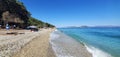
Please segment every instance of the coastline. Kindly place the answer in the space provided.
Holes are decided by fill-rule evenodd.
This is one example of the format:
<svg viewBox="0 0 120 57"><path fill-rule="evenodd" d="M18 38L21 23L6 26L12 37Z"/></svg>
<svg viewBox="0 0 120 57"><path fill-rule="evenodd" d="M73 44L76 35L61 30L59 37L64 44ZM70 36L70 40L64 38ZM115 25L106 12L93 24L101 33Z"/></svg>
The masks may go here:
<svg viewBox="0 0 120 57"><path fill-rule="evenodd" d="M5 52L5 54L0 53L0 56L3 57L4 56L7 57L8 56L8 57L65 57L68 56L68 57L78 57L81 56L81 57L92 57L92 54L87 51L86 47L83 44L79 43L75 39L70 38L70 37L61 32L62 34L58 34L63 36L60 36L60 38L54 38L54 37L52 37L52 34L57 31L55 29L42 29L39 31L37 32L24 31L25 34L22 35L16 35L17 36L11 35L14 36L13 38L12 37L10 37L10 35L7 36L5 37L10 37L11 38L11 40L10 39L3 39L1 40L2 43L2 40L5 40L5 41L3 41L4 43L7 44L8 46L5 46L4 48L9 48L7 50L3 50ZM14 42L14 43L17 43L17 44L8 44L8 43L13 43ZM58 45L56 46L56 44L53 44L53 43L58 43ZM11 47L8 47L9 45L13 45ZM8 43L5 43L6 41L8 41ZM12 48L13 46L15 46L15 48ZM12 39L13 42L11 42ZM65 40L65 41L62 41L62 40ZM19 36L19 38L17 38ZM19 42L20 40L21 42ZM11 50L9 50L11 48ZM0 52L2 52L2 50ZM60 51L59 53L58 51ZM15 37L17 37L15 38ZM64 37L66 37L64 38ZM17 39L15 40L15 39ZM56 47L58 47L56 48ZM63 52L61 53L61 52ZM31 36L30 36L31 35ZM52 38L51 37L52 37ZM55 41L55 42L54 41ZM19 43L18 43L19 42ZM16 45L17 45L17 46ZM0 49L1 49L1 48ZM9 51L9 52L8 52ZM7 52L7 53L6 53ZM65 52L65 53L64 53ZM1 54L2 54L2 55Z"/></svg>
<svg viewBox="0 0 120 57"><path fill-rule="evenodd" d="M86 46L87 51L91 53L92 55L92 57L119 57L120 56L119 53L120 48L119 47L120 43L117 43L120 41L118 39L120 38L116 37L120 35L119 31L118 33L119 29L120 28L113 28L115 29L111 28L103 28L105 29L101 28L103 29L99 28L69 28L63 29L65 28L59 28L59 30L63 32L65 34L71 37L77 41L78 42L84 44L85 48ZM104 44L105 43L107 44Z"/></svg>
<svg viewBox="0 0 120 57"><path fill-rule="evenodd" d="M58 30L55 30L51 35L50 42L52 45L52 47L57 57L92 57L92 54L86 49L88 48L84 47L86 46L78 42L74 39L66 35Z"/></svg>

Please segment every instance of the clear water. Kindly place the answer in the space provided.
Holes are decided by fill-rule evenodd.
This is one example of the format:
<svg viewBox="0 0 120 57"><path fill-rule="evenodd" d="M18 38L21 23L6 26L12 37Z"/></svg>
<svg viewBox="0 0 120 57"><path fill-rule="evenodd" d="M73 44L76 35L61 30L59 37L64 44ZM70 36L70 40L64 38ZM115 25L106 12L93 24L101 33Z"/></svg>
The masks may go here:
<svg viewBox="0 0 120 57"><path fill-rule="evenodd" d="M81 42L85 44L90 48L87 49L92 49L88 51L93 52L93 57L120 57L120 28L60 28L57 30L59 30L64 33L68 35L69 36L70 36L75 39L79 42Z"/></svg>
<svg viewBox="0 0 120 57"><path fill-rule="evenodd" d="M54 50L56 57L92 57L91 53L88 52L84 45L83 45L79 42L72 38L63 33L58 30L55 30L55 31L51 33L50 38L50 44L52 45L52 49Z"/></svg>

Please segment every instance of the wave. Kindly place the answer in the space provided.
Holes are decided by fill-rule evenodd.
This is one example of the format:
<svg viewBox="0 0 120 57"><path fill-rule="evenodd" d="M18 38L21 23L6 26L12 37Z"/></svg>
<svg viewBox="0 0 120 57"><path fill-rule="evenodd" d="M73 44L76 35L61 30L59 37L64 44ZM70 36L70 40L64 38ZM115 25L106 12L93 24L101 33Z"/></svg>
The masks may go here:
<svg viewBox="0 0 120 57"><path fill-rule="evenodd" d="M111 55L99 49L89 45L85 45L86 49L91 53L92 53L92 56L95 57L113 57Z"/></svg>

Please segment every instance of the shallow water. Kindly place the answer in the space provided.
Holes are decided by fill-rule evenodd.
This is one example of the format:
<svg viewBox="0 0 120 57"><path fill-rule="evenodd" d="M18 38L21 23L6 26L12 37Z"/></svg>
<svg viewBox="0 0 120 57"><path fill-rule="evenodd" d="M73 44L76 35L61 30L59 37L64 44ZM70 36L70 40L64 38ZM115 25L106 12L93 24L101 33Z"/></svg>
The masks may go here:
<svg viewBox="0 0 120 57"><path fill-rule="evenodd" d="M58 29L68 35L74 39L75 39L79 42L80 42L84 43L89 51L90 52L93 54L93 57L120 57L120 28L60 28L62 29Z"/></svg>
<svg viewBox="0 0 120 57"><path fill-rule="evenodd" d="M50 42L55 53L57 57L92 57L92 56L87 50L85 47L84 45L83 47L83 45L72 38L64 34L59 31L54 31L51 35L50 41L51 40Z"/></svg>

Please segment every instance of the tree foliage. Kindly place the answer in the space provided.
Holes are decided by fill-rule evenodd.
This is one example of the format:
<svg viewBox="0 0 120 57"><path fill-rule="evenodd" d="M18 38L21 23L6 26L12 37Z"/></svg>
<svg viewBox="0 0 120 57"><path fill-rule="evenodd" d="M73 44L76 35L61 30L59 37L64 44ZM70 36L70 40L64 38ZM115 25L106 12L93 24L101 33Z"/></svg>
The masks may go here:
<svg viewBox="0 0 120 57"><path fill-rule="evenodd" d="M0 0L0 24L4 23L5 26L5 23L9 22L13 22L19 24L17 23L21 23L18 25L25 27L29 25L34 25L40 27L44 27L44 25L45 23L47 27L53 27L53 25L46 23L43 22L30 16L31 15L29 11L28 13L28 11L25 7L23 3L18 0Z"/></svg>
<svg viewBox="0 0 120 57"><path fill-rule="evenodd" d="M13 22L26 24L23 26L27 26L27 24L30 14L26 9L24 5L22 4L24 3L22 3L17 0L0 0L0 20L3 21L4 21L4 23L10 22L11 19L12 21Z"/></svg>
<svg viewBox="0 0 120 57"><path fill-rule="evenodd" d="M55 26L48 23L43 22L35 18L31 17L30 17L28 22L29 26L32 25L36 26L40 28L47 27L53 27Z"/></svg>

